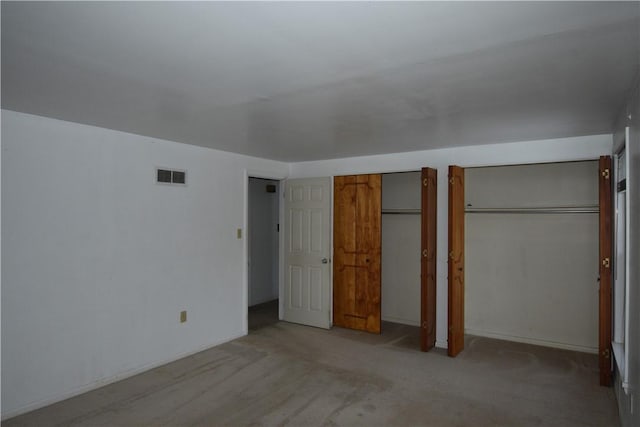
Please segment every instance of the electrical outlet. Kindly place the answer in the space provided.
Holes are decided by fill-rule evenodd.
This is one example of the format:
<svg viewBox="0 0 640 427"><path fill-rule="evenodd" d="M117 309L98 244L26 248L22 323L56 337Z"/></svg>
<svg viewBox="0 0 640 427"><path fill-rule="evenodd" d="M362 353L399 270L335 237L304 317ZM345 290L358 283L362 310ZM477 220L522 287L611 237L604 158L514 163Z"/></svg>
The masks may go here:
<svg viewBox="0 0 640 427"><path fill-rule="evenodd" d="M185 323L187 320L187 311L185 310L180 312L180 323Z"/></svg>

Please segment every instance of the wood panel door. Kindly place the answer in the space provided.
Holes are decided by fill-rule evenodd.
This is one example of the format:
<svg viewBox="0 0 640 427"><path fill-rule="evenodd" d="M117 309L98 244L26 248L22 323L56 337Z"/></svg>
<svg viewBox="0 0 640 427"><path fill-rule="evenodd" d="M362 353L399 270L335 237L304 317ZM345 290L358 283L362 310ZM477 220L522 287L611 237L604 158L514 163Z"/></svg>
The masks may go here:
<svg viewBox="0 0 640 427"><path fill-rule="evenodd" d="M599 275L600 279L599 300L599 358L600 386L610 386L612 382L611 346L612 336L612 210L613 201L612 196L612 182L613 173L611 156L601 156L599 162Z"/></svg>
<svg viewBox="0 0 640 427"><path fill-rule="evenodd" d="M429 168L422 168L421 220L421 341L421 351L427 351L435 346L436 336L436 245L437 223L436 219L437 213L437 170Z"/></svg>
<svg viewBox="0 0 640 427"><path fill-rule="evenodd" d="M381 325L381 174L340 176L334 178L334 250L333 323L337 326L376 333L380 333Z"/></svg>
<svg viewBox="0 0 640 427"><path fill-rule="evenodd" d="M464 292L464 256L465 250L464 246L465 240L464 227L465 217L464 194L464 169L457 166L449 166L448 223L448 343L448 355L454 357L464 349Z"/></svg>
<svg viewBox="0 0 640 427"><path fill-rule="evenodd" d="M285 250L284 269L283 320L296 323L329 329L331 325L331 311L330 300L331 287L329 261L331 244L330 218L331 214L331 179L327 178L299 179L287 180L285 184L285 222L284 233Z"/></svg>

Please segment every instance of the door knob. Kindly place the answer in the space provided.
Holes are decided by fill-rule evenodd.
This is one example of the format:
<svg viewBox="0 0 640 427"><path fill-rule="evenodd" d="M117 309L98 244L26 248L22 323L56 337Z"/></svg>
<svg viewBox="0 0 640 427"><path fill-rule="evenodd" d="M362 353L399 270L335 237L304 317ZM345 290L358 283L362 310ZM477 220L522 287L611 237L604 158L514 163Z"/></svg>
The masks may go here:
<svg viewBox="0 0 640 427"><path fill-rule="evenodd" d="M321 260L322 264L326 264L328 263L328 259L326 258L324 258Z"/></svg>

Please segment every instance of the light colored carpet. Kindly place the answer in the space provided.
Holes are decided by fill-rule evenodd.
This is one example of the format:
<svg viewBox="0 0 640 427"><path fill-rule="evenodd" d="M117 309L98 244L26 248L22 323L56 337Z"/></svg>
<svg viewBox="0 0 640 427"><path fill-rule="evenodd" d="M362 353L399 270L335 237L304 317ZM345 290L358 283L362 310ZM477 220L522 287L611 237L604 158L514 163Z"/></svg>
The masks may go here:
<svg viewBox="0 0 640 427"><path fill-rule="evenodd" d="M132 426L155 425L206 426L253 426L257 425L336 426L619 426L613 389L598 386L597 357L593 355L468 336L465 351L456 358L450 358L439 348L426 354L418 351L418 328L385 323L380 336L336 328L330 331L279 322L259 329L247 336L128 379L4 422L5 427L22 425L45 426Z"/></svg>

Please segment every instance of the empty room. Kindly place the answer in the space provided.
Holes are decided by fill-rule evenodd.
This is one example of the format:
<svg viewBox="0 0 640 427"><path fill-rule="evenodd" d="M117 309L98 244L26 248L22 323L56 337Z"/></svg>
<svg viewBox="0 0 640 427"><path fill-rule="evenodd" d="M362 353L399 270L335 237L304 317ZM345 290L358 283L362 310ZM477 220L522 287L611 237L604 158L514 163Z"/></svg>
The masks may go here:
<svg viewBox="0 0 640 427"><path fill-rule="evenodd" d="M1 421L3 426L419 426L639 426L640 412L640 2L435 2L35 2L1 1L1 282Z"/></svg>

